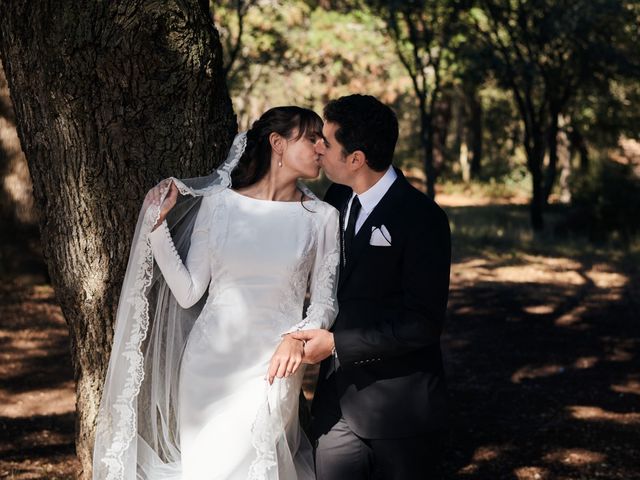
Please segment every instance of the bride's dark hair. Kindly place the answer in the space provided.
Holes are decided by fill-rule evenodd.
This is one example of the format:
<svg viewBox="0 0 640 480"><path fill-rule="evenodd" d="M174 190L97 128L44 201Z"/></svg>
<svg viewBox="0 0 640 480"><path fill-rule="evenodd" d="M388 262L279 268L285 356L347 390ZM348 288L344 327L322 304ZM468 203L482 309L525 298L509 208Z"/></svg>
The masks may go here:
<svg viewBox="0 0 640 480"><path fill-rule="evenodd" d="M312 134L321 135L323 122L320 116L310 109L294 106L283 106L269 109L257 120L247 132L247 144L244 152L231 176L232 185L235 190L254 184L263 178L268 172L270 168L272 151L269 139L270 134L275 132L288 140L297 140L303 136Z"/></svg>

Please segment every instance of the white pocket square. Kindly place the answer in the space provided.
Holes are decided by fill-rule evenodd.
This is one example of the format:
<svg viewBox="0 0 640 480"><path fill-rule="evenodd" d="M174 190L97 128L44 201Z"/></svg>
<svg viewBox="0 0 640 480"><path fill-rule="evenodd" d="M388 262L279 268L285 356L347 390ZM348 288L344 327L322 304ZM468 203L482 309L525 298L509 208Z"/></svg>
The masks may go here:
<svg viewBox="0 0 640 480"><path fill-rule="evenodd" d="M391 236L387 228L383 225L379 226L381 227L372 226L372 230L370 239L369 244L373 246L383 246L381 247L391 246Z"/></svg>

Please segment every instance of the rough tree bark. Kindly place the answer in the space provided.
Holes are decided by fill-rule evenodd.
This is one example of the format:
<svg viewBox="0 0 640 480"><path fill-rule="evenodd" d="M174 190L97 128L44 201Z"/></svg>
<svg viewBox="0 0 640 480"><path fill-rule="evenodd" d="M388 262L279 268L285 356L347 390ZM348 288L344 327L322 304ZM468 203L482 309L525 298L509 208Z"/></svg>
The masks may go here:
<svg viewBox="0 0 640 480"><path fill-rule="evenodd" d="M0 0L0 55L5 68L16 116L19 135L31 172L36 203L41 212L40 227L45 256L58 299L69 326L77 390L77 453L82 466L79 478L90 478L94 422L112 339L114 317L136 218L145 192L160 179L171 175L184 177L205 174L223 157L236 129L235 117L222 75L221 47L205 0L161 1L122 0L100 2Z"/></svg>

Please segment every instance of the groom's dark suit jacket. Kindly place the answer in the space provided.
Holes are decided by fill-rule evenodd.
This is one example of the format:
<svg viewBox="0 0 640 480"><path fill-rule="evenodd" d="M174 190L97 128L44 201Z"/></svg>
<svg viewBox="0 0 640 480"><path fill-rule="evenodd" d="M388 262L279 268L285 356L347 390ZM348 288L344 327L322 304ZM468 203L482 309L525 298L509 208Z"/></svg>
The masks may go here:
<svg viewBox="0 0 640 480"><path fill-rule="evenodd" d="M446 415L446 395L440 346L440 338L447 305L450 265L450 230L446 215L435 202L410 185L397 168L398 177L354 237L351 257L340 273L338 292L339 312L333 328L337 359L332 356L322 362L318 384L312 408L314 433L319 435L329 430L341 414L354 433L364 438L387 438L417 436L443 428ZM349 187L333 184L324 199L340 211L342 222L352 191ZM372 227L386 226L391 238L391 246L370 246Z"/></svg>

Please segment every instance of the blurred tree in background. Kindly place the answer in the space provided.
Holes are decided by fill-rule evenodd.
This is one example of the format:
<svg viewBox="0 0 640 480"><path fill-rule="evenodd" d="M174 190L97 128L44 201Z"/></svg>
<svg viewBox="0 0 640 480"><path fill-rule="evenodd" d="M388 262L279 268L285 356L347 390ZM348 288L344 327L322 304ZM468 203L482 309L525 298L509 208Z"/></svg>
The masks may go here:
<svg viewBox="0 0 640 480"><path fill-rule="evenodd" d="M494 70L502 86L511 90L524 126L524 143L532 184L531 218L533 227L540 230L543 226L543 210L556 180L558 156L558 138L561 114L567 114L568 103L579 91L588 89L605 80L632 74L638 67L631 63L626 26L635 19L632 10L627 8L624 1L616 0L583 1L505 0L482 0L473 8L471 16L481 40L491 47L494 54ZM549 154L545 171L545 154Z"/></svg>
<svg viewBox="0 0 640 480"><path fill-rule="evenodd" d="M220 34L224 53L223 69L240 127L245 130L266 108L283 104L297 104L320 111L329 99L356 92L373 94L392 106L398 114L401 130L395 159L413 181L432 195L444 187L447 191L479 190L491 195L530 196L532 226L539 230L544 224L542 215L549 201L569 202L577 182L570 180L577 175L593 175L599 168L589 168L590 163L608 161L611 152L623 153L614 158L634 163L634 143L639 137L640 98L638 41L639 3L632 0L561 1L539 0L286 0L222 0L208 5Z"/></svg>
<svg viewBox="0 0 640 480"><path fill-rule="evenodd" d="M453 70L452 65L455 61L453 50L455 40L462 41L462 37L456 37L458 22L463 6L460 2L447 0L389 1L371 0L371 4L374 12L385 20L387 32L394 42L398 58L404 67L411 80L417 102L420 125L420 139L424 152L424 165L426 176L426 188L429 195L435 198L435 182L444 160L442 152L446 141L447 129L451 115L450 102L440 102L446 83L450 81L448 76Z"/></svg>
<svg viewBox="0 0 640 480"><path fill-rule="evenodd" d="M295 0L285 2L261 1L247 2L230 0L215 3L211 9L225 49L225 65L231 65L228 83L240 127L246 129L265 109L282 104L295 104L320 110L328 100L355 91L367 91L392 104L404 92L406 80L401 73L402 66L397 63L392 43L379 32L383 23L369 13L354 9L345 12L325 9L308 2Z"/></svg>
<svg viewBox="0 0 640 480"><path fill-rule="evenodd" d="M638 85L638 4L629 0L566 1L524 0L412 0L236 1L230 0L211 7L223 38L231 74L227 80L242 129L247 127L264 109L279 104L298 104L319 110L331 98L354 92L373 93L395 108L401 121L398 161L414 178L422 182L430 195L436 195L436 178L451 183L474 181L530 193L532 227L542 229L544 208L553 194L565 203L571 199L570 176L598 170L588 169L591 150L600 151L619 148L620 135L637 139Z"/></svg>

